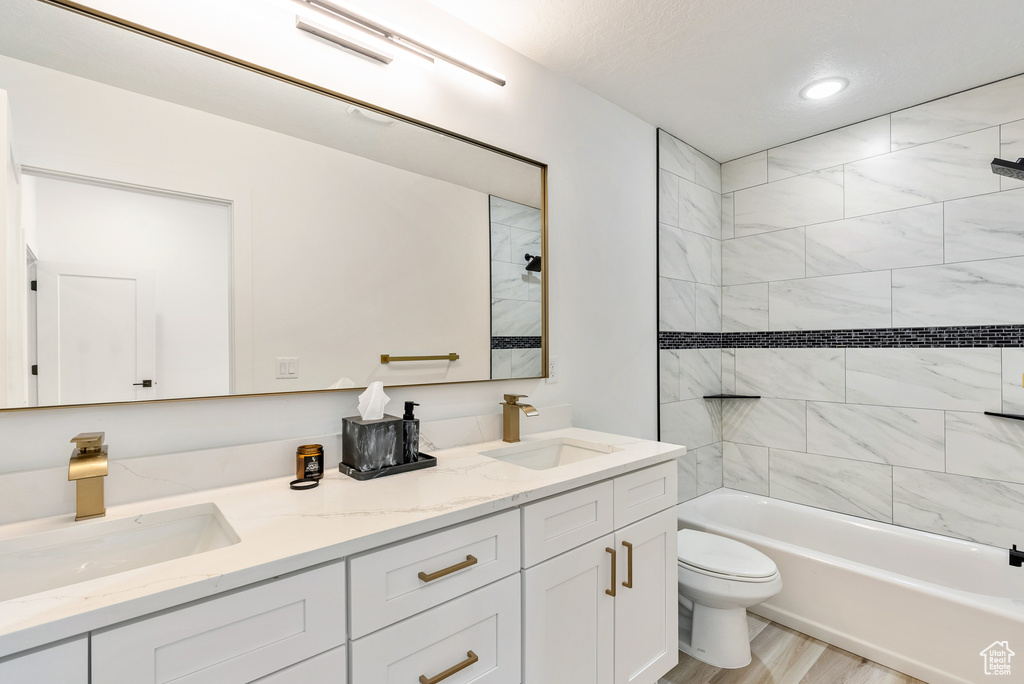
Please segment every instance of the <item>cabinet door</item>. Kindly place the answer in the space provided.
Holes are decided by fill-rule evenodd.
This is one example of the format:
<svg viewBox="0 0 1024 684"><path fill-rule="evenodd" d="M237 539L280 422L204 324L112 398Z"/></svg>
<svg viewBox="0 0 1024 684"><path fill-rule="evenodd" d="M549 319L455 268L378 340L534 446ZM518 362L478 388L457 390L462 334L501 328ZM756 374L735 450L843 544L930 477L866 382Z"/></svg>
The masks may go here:
<svg viewBox="0 0 1024 684"><path fill-rule="evenodd" d="M676 519L674 509L669 509L616 531L615 538L619 566L617 578L619 582L615 604L615 684L653 684L677 663L678 656Z"/></svg>
<svg viewBox="0 0 1024 684"><path fill-rule="evenodd" d="M5 660L0 660L0 682L15 684L88 684L88 636L82 636L55 646L39 649L24 655L18 655Z"/></svg>
<svg viewBox="0 0 1024 684"><path fill-rule="evenodd" d="M523 571L524 655L523 684L565 684L571 682L584 682L596 684L612 684L614 660L614 623L615 599L605 591L611 589L612 556L605 548L613 548L614 536L610 534Z"/></svg>
<svg viewBox="0 0 1024 684"><path fill-rule="evenodd" d="M341 646L291 666L255 681L251 684L347 684L347 658L345 646Z"/></svg>

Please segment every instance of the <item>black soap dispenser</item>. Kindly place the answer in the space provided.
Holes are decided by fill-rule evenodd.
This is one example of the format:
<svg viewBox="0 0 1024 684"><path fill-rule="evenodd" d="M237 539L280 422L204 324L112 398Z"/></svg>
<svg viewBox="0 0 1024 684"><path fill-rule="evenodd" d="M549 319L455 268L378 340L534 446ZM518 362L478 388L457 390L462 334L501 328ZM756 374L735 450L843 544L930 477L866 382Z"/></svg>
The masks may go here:
<svg viewBox="0 0 1024 684"><path fill-rule="evenodd" d="M419 453L419 421L414 415L414 407L420 404L410 401L405 401L405 411L403 417L403 432L404 436L403 459L403 463L412 463L418 461Z"/></svg>

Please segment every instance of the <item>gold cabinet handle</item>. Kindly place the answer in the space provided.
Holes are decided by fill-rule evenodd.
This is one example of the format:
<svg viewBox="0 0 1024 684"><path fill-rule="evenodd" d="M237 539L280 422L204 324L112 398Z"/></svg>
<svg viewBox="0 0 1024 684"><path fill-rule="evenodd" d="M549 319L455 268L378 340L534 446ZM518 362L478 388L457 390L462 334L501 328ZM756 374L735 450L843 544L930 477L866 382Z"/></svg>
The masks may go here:
<svg viewBox="0 0 1024 684"><path fill-rule="evenodd" d="M605 593L613 597L616 597L616 568L617 564L616 557L616 549L606 547L606 551L611 555L611 588L605 590Z"/></svg>
<svg viewBox="0 0 1024 684"><path fill-rule="evenodd" d="M477 662L480 658L471 650L467 652L467 659L459 663L431 678L421 675L419 679L420 684L436 684Z"/></svg>
<svg viewBox="0 0 1024 684"><path fill-rule="evenodd" d="M418 574L419 579L424 582L429 582L445 576L476 564L479 560L471 555L467 555L465 561L459 563L433 573L428 574L421 571Z"/></svg>
<svg viewBox="0 0 1024 684"><path fill-rule="evenodd" d="M627 580L622 583L623 586L627 588L633 588L633 546L630 542L623 541L622 544L627 550Z"/></svg>

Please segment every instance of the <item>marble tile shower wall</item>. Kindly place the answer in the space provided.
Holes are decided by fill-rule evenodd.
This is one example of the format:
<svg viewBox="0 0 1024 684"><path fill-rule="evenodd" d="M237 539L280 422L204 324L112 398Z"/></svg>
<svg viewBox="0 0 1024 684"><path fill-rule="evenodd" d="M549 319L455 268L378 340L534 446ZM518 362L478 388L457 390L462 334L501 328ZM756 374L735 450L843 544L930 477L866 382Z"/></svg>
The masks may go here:
<svg viewBox="0 0 1024 684"><path fill-rule="evenodd" d="M490 211L491 337L511 337L540 339L542 323L542 294L540 273L526 271L525 254L541 255L541 210L497 197L491 195L489 199ZM541 349L513 345L517 348L494 348L491 352L491 379L536 377L542 374Z"/></svg>
<svg viewBox="0 0 1024 684"><path fill-rule="evenodd" d="M1024 184L991 173L991 159L1024 157L1024 77L1017 77L722 164L722 332L1024 324ZM703 442L720 425L725 486L922 530L1002 546L1024 541L1024 422L983 416L984 411L1024 413L1024 348L988 347L980 341L975 347L831 348L740 348L723 350L718 381L723 391L762 395L762 400L723 400L720 416L712 406L667 409L683 416L676 431L662 432L668 441ZM663 400L698 382L714 385L703 350L677 350L680 383L663 381Z"/></svg>
<svg viewBox="0 0 1024 684"><path fill-rule="evenodd" d="M721 333L722 238L721 165L668 133L659 130L659 329L663 331ZM689 451L678 460L678 500L683 501L723 486L721 402L704 400L701 396L721 392L721 349L659 350L660 423L662 440L686 445Z"/></svg>

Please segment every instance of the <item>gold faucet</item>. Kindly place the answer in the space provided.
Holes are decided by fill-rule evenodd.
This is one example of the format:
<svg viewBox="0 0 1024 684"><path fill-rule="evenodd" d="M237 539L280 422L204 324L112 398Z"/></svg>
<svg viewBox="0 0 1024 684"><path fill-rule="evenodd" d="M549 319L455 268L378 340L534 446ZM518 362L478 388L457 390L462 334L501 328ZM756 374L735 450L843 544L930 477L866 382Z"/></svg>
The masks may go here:
<svg viewBox="0 0 1024 684"><path fill-rule="evenodd" d="M518 403L518 400L526 397L526 395L506 394L504 396L505 401L500 404L503 408L503 441L513 443L520 441L520 422L519 409L529 417L540 415L539 413L532 405Z"/></svg>
<svg viewBox="0 0 1024 684"><path fill-rule="evenodd" d="M107 446L103 444L104 432L80 433L70 441L76 445L69 462L68 481L76 481L76 521L105 516L104 491L104 478L108 473L108 465Z"/></svg>

